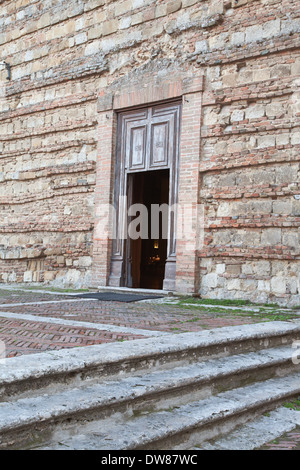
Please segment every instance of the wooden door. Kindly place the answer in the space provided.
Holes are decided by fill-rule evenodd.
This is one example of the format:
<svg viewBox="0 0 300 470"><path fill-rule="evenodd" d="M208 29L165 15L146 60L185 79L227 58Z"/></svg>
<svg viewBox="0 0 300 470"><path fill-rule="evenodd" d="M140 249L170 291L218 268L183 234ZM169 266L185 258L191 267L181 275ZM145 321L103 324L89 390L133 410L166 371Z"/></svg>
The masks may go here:
<svg viewBox="0 0 300 470"><path fill-rule="evenodd" d="M177 106L161 107L162 106L148 108L142 112L130 113L122 115L122 123L121 138L123 142L121 150L121 158L125 163L125 169L127 172L148 171L159 169L169 168L173 162L178 130L178 104Z"/></svg>
<svg viewBox="0 0 300 470"><path fill-rule="evenodd" d="M141 251L141 238L133 239L127 238L126 242L125 257L126 262L124 264L125 269L124 278L126 282L127 287L132 287L137 288L140 284L140 273ZM127 209L134 204L140 203L142 201L143 185L143 173L139 174L132 174L128 175L127 192ZM128 225L132 220L134 216L128 215L127 220Z"/></svg>
<svg viewBox="0 0 300 470"><path fill-rule="evenodd" d="M147 172L164 169L169 169L169 206L173 206L177 203L180 130L181 105L179 102L163 104L141 109L119 113L118 120L117 150L116 161L115 190L114 198L117 216L117 225L121 228L118 233L126 233L127 217L123 215L124 205L120 207L119 200L130 195L128 191L128 185L129 175L139 172ZM126 258L128 254L128 243L118 235L114 241L111 262L111 273L109 282L110 286L120 286L128 284L126 273ZM170 211L168 227L169 227L165 284L167 289L173 290L171 286L175 285L176 244L176 213Z"/></svg>

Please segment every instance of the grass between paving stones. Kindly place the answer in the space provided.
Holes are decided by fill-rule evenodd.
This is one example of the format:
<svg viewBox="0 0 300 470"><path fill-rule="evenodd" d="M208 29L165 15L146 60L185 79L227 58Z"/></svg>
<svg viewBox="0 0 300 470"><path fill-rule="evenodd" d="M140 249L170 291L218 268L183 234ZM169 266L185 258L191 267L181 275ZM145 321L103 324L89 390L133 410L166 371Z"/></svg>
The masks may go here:
<svg viewBox="0 0 300 470"><path fill-rule="evenodd" d="M294 399L289 402L286 402L282 404L283 407L294 410L295 411L300 411L300 395L298 398ZM268 417L270 416L270 412L266 412L265 411L264 416Z"/></svg>
<svg viewBox="0 0 300 470"><path fill-rule="evenodd" d="M171 300L172 307L177 307L188 311L192 313L197 309L197 314L181 323L191 323L203 320L200 314L211 315L216 315L219 317L246 317L260 321L285 321L300 318L299 315L300 306L295 306L289 309L284 308L275 303L264 303L260 304L252 302L248 300L238 299L234 300L230 299L205 299L188 296L181 296ZM0 297L22 295L26 292L42 290L50 292L72 293L89 292L89 289L81 289L61 288L37 286L23 286L18 289L8 289L0 288ZM180 329L173 327L174 332Z"/></svg>
<svg viewBox="0 0 300 470"><path fill-rule="evenodd" d="M177 303L184 304L189 303L205 305L210 305L233 306L237 306L266 307L280 307L277 303L261 303L263 304L254 303L248 300L238 299L206 299L188 296L181 296Z"/></svg>
<svg viewBox="0 0 300 470"><path fill-rule="evenodd" d="M300 411L300 395L298 398L293 400L289 402L284 403L283 406L287 408L292 409L296 411Z"/></svg>
<svg viewBox="0 0 300 470"><path fill-rule="evenodd" d="M300 411L300 397L296 398L298 399L291 400L290 402L284 402L282 406L286 408L291 409L295 411ZM279 438L272 440L269 444L279 445L280 444L280 440L287 434L285 434ZM270 416L270 413L264 413L264 416ZM264 449L264 446L263 447Z"/></svg>
<svg viewBox="0 0 300 470"><path fill-rule="evenodd" d="M285 321L299 318L296 311L296 308L290 309L286 311L277 304L258 304L245 300L232 300L226 299L222 300L216 299L200 299L193 297L182 297L172 305L189 310L197 309L197 314L217 314L218 316L245 317L255 318L259 321ZM198 316L195 316L187 322L195 322L202 319ZM233 307L229 309L225 307ZM252 307L248 309L247 307Z"/></svg>
<svg viewBox="0 0 300 470"><path fill-rule="evenodd" d="M206 299L188 296L183 296L178 299L177 304L182 305L202 305L226 307L238 308L242 307L243 308L247 307L256 308L281 308L279 304L273 303L255 303L248 300L239 299L235 300L229 299Z"/></svg>

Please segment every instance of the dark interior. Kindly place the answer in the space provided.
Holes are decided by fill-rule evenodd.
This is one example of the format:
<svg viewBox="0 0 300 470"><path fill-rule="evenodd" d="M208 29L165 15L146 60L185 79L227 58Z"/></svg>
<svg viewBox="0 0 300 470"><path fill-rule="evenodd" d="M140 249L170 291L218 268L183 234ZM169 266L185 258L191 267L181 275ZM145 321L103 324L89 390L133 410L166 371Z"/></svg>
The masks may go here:
<svg viewBox="0 0 300 470"><path fill-rule="evenodd" d="M130 246L128 257L130 278L128 283L128 287L133 287L149 289L162 289L167 255L167 243L168 241L166 236L168 220L168 216L163 217L160 212L159 223L156 224L157 233L153 234L151 230L151 206L154 204L168 204L169 194L169 170L159 170L130 174L128 182L132 187L132 204L139 203L147 207L148 219L144 229L148 227L148 238L139 238L136 240L128 239ZM142 229L140 233L145 233ZM154 238L153 235L159 235Z"/></svg>

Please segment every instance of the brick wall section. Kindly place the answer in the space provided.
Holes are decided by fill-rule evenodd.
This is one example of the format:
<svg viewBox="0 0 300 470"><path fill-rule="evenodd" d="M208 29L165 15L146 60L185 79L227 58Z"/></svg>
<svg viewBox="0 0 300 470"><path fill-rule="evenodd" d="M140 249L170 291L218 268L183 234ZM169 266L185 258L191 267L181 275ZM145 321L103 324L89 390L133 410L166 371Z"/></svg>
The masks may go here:
<svg viewBox="0 0 300 470"><path fill-rule="evenodd" d="M200 144L201 114L200 112L202 104L202 94L201 92L184 95L182 106L181 148L179 178L179 190L178 203L182 210L178 217L178 225L183 226L182 233L178 227L177 253L176 264L176 289L182 292L189 292L193 293L199 289L199 263L196 254L197 252L197 240L199 236L197 222L197 210L199 199L199 183L200 175L199 171L200 161L199 157L200 151ZM181 216L185 219L181 221Z"/></svg>
<svg viewBox="0 0 300 470"><path fill-rule="evenodd" d="M99 135L98 91L126 82L126 76L140 84L146 73L169 77L175 71L205 77L201 116L195 119L202 123L198 165L199 173L199 202L204 205L206 226L204 246L198 253L198 260L193 268L198 275L199 291L203 296L237 298L299 304L299 223L300 219L299 196L300 97L299 2L283 0L205 0L123 0L61 1L5 0L0 3L0 58L10 64L11 80L7 80L8 69L0 64L0 254L1 281L8 282L36 280L78 285L92 282L91 266L93 253L102 252L101 244L93 242L95 201L104 196L94 191L96 178L103 135Z"/></svg>
<svg viewBox="0 0 300 470"><path fill-rule="evenodd" d="M98 135L97 172L97 184L95 194L95 223L93 243L93 284L96 286L101 285L106 286L108 282L110 262L112 250L112 241L111 226L112 216L110 209L113 204L113 189L115 162L112 156L115 152L117 123L116 115L112 109L108 109L99 114Z"/></svg>

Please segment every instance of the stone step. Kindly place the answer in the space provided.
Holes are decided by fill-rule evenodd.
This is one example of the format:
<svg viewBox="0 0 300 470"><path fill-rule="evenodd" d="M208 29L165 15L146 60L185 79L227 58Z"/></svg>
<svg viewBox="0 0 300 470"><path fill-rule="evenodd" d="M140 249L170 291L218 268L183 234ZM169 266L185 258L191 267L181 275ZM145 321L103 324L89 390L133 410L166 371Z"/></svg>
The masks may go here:
<svg viewBox="0 0 300 470"><path fill-rule="evenodd" d="M280 347L215 359L210 359L164 370L144 371L138 375L128 376L122 378L106 380L99 383L81 385L77 388L71 387L64 390L57 390L54 386L52 392L0 403L0 448L13 446L27 445L35 440L36 434L41 438L56 432L58 428L64 428L66 433L71 432L76 422L76 427L81 423L87 420L91 421L105 418L122 413L142 413L181 406L201 399L205 399L224 390L228 390L257 381L261 381L274 377L287 375L299 370L299 366L292 363L290 346Z"/></svg>
<svg viewBox="0 0 300 470"><path fill-rule="evenodd" d="M296 410L290 409L282 406L260 417L249 422L244 425L239 426L233 431L214 440L209 441L205 441L195 447L195 450L256 450L275 439L280 437L284 434L293 430L298 426L300 426L300 412Z"/></svg>
<svg viewBox="0 0 300 470"><path fill-rule="evenodd" d="M300 374L299 372L286 377L276 378L221 393L211 397L165 411L152 412L125 420L124 417L94 421L78 428L75 435L67 434L64 430L59 430L52 436L52 440L46 444L36 444L33 448L41 450L163 450L171 449L186 450L201 448L201 443L232 430L248 421L255 419L261 414L274 408L280 403L300 394Z"/></svg>
<svg viewBox="0 0 300 470"><path fill-rule="evenodd" d="M6 359L1 361L0 374L0 402L50 392L54 389L63 390L89 383L97 383L108 378L115 378L136 375L145 370L164 370L196 361L225 357L229 355L261 350L288 344L291 349L294 342L300 339L300 321L268 322L232 327L228 327L194 333L171 334L163 337L142 339L121 343L104 344L93 346L42 353Z"/></svg>

